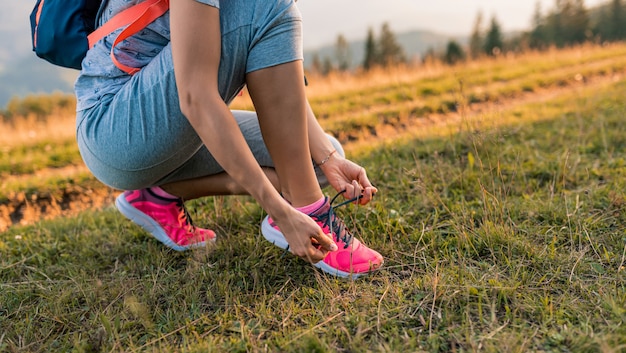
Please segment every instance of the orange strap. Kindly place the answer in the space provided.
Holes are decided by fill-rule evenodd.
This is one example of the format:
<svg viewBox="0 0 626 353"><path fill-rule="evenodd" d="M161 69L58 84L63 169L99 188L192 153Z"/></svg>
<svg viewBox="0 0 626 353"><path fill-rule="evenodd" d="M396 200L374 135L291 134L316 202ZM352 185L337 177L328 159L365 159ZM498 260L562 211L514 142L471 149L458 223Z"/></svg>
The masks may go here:
<svg viewBox="0 0 626 353"><path fill-rule="evenodd" d="M167 12L169 8L169 0L146 0L127 9L116 15L88 36L89 48L93 47L93 45L105 36L113 32L119 28L126 26L118 35L113 43L110 54L112 60L119 69L131 75L140 71L140 68L130 67L119 62L114 54L114 49L120 42L138 32L155 20Z"/></svg>
<svg viewBox="0 0 626 353"><path fill-rule="evenodd" d="M43 0L42 0L39 5L36 14L36 20L35 18L36 27L34 33L33 43L36 48L38 42L37 39L37 35L38 31L37 28L40 22L40 19L43 7L45 1Z"/></svg>

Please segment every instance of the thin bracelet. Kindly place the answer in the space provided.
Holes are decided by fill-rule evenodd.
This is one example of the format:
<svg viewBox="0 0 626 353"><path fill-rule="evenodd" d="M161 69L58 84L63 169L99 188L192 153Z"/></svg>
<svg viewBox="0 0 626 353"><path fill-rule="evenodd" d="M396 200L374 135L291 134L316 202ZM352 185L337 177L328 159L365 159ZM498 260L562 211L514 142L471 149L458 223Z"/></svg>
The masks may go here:
<svg viewBox="0 0 626 353"><path fill-rule="evenodd" d="M328 162L332 155L338 151L334 150L330 152L328 156L323 159L318 165L321 166L327 162Z"/></svg>

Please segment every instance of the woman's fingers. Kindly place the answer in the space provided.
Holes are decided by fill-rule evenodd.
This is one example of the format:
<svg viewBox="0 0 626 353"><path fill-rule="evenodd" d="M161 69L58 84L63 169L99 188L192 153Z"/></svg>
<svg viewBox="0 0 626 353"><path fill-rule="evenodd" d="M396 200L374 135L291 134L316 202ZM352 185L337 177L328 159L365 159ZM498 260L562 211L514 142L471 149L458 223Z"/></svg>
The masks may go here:
<svg viewBox="0 0 626 353"><path fill-rule="evenodd" d="M284 223L282 228L290 246L289 249L291 253L311 263L316 263L322 260L327 255L329 251L333 251L337 250L337 246L330 235L325 234L317 223L308 216L298 211L293 210L295 212L289 222Z"/></svg>
<svg viewBox="0 0 626 353"><path fill-rule="evenodd" d="M338 249L336 243L332 239L331 235L324 234L320 228L318 232L310 238L310 241L306 245L305 255L299 257L314 264L324 259L327 254L331 251L335 251Z"/></svg>
<svg viewBox="0 0 626 353"><path fill-rule="evenodd" d="M361 167L358 177L358 181L360 185L363 189L363 196L359 202L362 205L364 205L371 201L372 198L377 191L377 189L372 185L367 176L365 169Z"/></svg>
<svg viewBox="0 0 626 353"><path fill-rule="evenodd" d="M357 180L352 180L352 182L345 185L344 189L345 189L343 195L346 199L350 199L357 198L361 193L362 189L359 184Z"/></svg>
<svg viewBox="0 0 626 353"><path fill-rule="evenodd" d="M315 248L324 250L327 252L331 251L335 251L338 249L336 244L332 238L332 235L324 234L320 227L319 233L312 238L312 243Z"/></svg>
<svg viewBox="0 0 626 353"><path fill-rule="evenodd" d="M318 249L314 247L310 247L312 248L308 251L306 255L300 257L304 260L313 264L314 264L324 259L328 252L327 250L323 249L322 248Z"/></svg>
<svg viewBox="0 0 626 353"><path fill-rule="evenodd" d="M353 202L356 204L364 205L370 202L377 191L377 189L369 184L369 182L364 186L360 181L354 180L349 184L345 184L345 191L343 194L346 199L359 198Z"/></svg>

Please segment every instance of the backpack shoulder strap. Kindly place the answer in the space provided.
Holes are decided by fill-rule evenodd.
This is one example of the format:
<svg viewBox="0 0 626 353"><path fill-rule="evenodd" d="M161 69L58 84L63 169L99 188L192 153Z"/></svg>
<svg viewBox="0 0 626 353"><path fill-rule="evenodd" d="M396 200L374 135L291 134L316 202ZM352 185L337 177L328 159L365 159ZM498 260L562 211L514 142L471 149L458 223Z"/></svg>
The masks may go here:
<svg viewBox="0 0 626 353"><path fill-rule="evenodd" d="M130 67L119 62L114 54L114 48L125 39L136 33L164 14L169 10L169 0L146 0L131 7L119 13L105 23L90 34L88 38L90 48L107 35L118 29L127 26L118 35L114 41L111 50L110 55L115 65L123 71L131 75L135 74L140 68Z"/></svg>

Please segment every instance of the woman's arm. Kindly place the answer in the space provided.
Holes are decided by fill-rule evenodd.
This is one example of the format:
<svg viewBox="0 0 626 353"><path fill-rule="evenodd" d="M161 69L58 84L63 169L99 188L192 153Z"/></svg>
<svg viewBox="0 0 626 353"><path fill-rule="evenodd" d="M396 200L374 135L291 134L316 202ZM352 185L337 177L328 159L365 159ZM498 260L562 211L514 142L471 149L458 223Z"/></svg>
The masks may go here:
<svg viewBox="0 0 626 353"><path fill-rule="evenodd" d="M251 179L259 181L255 183L248 183L248 190L252 196L257 197L267 203L262 206L277 210L286 209L287 205L274 190L251 154L231 112L219 94L217 80L221 46L219 16L219 9L191 0L171 1L170 19L171 23L171 42L181 110L212 154L233 179L245 186L244 181Z"/></svg>
<svg viewBox="0 0 626 353"><path fill-rule="evenodd" d="M247 190L273 218L280 227L291 246L291 250L294 254L314 262L320 261L335 244L321 232L320 227L308 217L292 208L274 188L254 158L232 114L220 96L218 90L218 73L221 45L219 9L202 4L194 0L177 0L170 3L171 45L181 110L216 160L233 179ZM311 245L311 237L324 246L321 250Z"/></svg>

